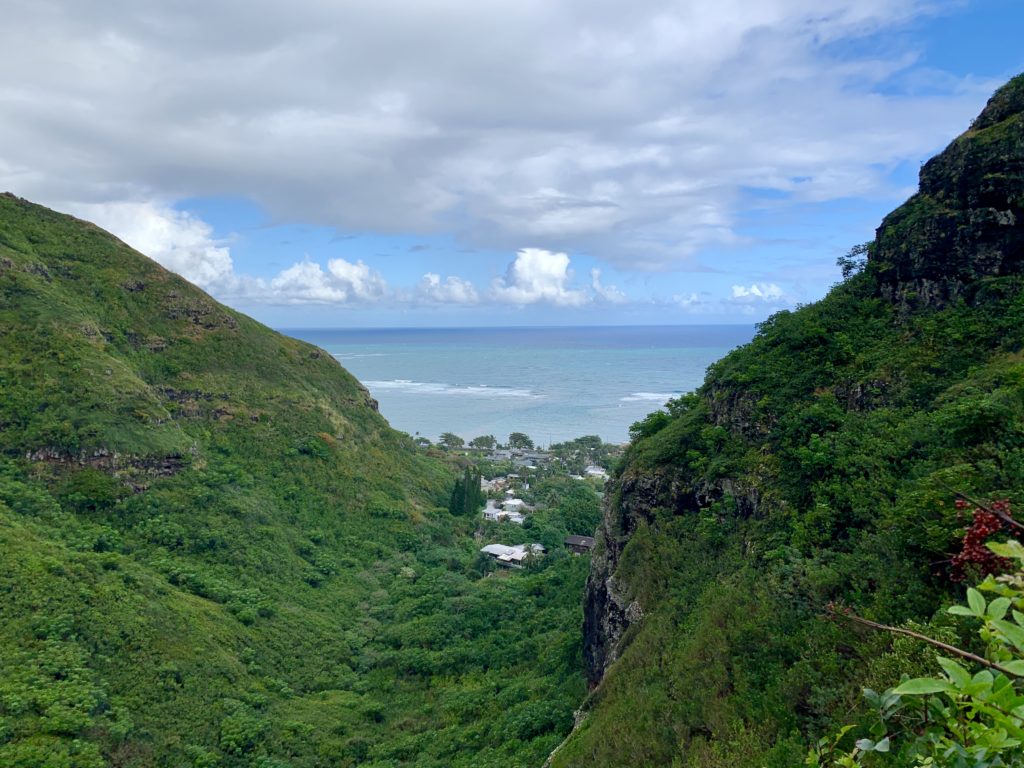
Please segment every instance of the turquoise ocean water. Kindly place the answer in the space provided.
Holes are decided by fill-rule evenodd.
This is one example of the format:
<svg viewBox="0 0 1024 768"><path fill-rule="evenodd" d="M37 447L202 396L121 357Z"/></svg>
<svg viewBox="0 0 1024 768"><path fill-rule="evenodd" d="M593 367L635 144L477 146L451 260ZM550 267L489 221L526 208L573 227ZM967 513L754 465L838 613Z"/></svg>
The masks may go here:
<svg viewBox="0 0 1024 768"><path fill-rule="evenodd" d="M396 429L434 439L447 430L468 439L491 433L503 442L511 431L525 432L541 445L595 433L608 442L626 442L629 427L671 398L700 386L707 366L753 336L753 325L701 326L438 329L290 329L282 332L315 344L331 353L372 392L383 414Z"/></svg>

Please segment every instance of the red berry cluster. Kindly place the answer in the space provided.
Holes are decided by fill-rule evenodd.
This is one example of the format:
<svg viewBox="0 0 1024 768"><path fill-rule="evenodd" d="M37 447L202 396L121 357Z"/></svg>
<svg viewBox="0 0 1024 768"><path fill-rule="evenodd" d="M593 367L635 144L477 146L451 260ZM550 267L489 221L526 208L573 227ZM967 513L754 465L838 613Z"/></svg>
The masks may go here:
<svg viewBox="0 0 1024 768"><path fill-rule="evenodd" d="M1004 523L997 512L1007 517L1011 516L1008 500L991 502L990 509L975 508L973 512L973 521L966 531L963 538L961 551L952 558L952 569L951 578L955 581L961 581L965 578L967 569L982 576L1006 570L1010 564L1008 560L997 556L985 545L988 538L1002 530ZM956 500L956 508L962 512L970 508L970 504L963 500Z"/></svg>

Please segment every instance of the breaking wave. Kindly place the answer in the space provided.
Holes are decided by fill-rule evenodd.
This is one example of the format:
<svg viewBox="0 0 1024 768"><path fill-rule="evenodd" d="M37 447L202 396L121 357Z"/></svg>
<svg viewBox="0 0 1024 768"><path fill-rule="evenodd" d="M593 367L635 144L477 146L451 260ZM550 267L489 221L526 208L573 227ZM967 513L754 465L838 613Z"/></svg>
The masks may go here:
<svg viewBox="0 0 1024 768"><path fill-rule="evenodd" d="M541 396L528 389L501 387L493 387L485 385L459 385L431 382L421 382L409 380L396 379L380 381L367 381L363 382L371 391L394 390L415 394L434 395L456 395L491 398L540 398Z"/></svg>
<svg viewBox="0 0 1024 768"><path fill-rule="evenodd" d="M656 401L660 403L664 403L670 399L677 396L678 393L664 393L642 392L637 392L620 398L620 402Z"/></svg>

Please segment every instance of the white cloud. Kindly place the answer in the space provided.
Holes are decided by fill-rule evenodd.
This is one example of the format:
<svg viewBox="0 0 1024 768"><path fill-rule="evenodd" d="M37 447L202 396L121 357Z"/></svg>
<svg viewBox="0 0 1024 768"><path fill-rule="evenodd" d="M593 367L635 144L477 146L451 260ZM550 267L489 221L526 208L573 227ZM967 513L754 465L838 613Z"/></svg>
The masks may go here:
<svg viewBox="0 0 1024 768"><path fill-rule="evenodd" d="M192 214L155 202L122 202L83 204L69 204L67 210L112 232L129 245L201 287L211 289L226 287L234 279L233 264L228 245L214 237L212 226Z"/></svg>
<svg viewBox="0 0 1024 768"><path fill-rule="evenodd" d="M749 285L733 285L727 295L715 295L706 291L675 294L670 301L673 305L688 314L724 317L734 316L738 313L745 315L766 314L793 305L796 301L781 287L775 283L756 282Z"/></svg>
<svg viewBox="0 0 1024 768"><path fill-rule="evenodd" d="M601 280L601 270L597 268L591 269L592 287L596 298L602 301L613 304L623 304L629 301L624 293L615 286L603 286Z"/></svg>
<svg viewBox="0 0 1024 768"><path fill-rule="evenodd" d="M754 283L747 287L740 285L732 285L731 300L738 303L781 303L785 301L785 295L782 289L775 283Z"/></svg>
<svg viewBox="0 0 1024 768"><path fill-rule="evenodd" d="M472 283L455 276L449 276L443 282L438 274L432 273L426 273L416 288L416 296L419 300L430 303L447 304L476 304L479 299L478 293Z"/></svg>
<svg viewBox="0 0 1024 768"><path fill-rule="evenodd" d="M570 260L567 254L535 248L525 248L518 251L516 258L508 267L505 277L496 279L492 284L492 295L496 300L513 304L549 303L558 306L580 306L588 302L588 296L582 291L569 288L568 283L572 276L569 268Z"/></svg>
<svg viewBox="0 0 1024 768"><path fill-rule="evenodd" d="M222 298L239 298L259 303L323 303L344 304L377 302L387 295L387 286L382 277L361 261L353 263L341 258L327 260L326 269L318 263L307 260L296 263L269 280L236 273L228 242L214 237L212 227L198 216L155 201L120 201L107 203L69 204L64 207L71 212L108 230L135 249L199 286Z"/></svg>
<svg viewBox="0 0 1024 768"><path fill-rule="evenodd" d="M277 221L301 221L352 230L390 232L455 230L462 238L494 248L516 248L527 236L563 252L582 250L627 269L690 269L702 247L737 242L736 221L747 189L763 189L791 199L818 201L861 195L895 195L887 186L885 170L928 154L965 126L994 84L955 80L917 65L911 44L849 45L878 30L890 30L928 11L957 6L959 0L679 0L523 2L516 0L422 2L418 0L267 0L256 4L214 3L197 15L190 4L142 0L104 4L52 0L5 7L0 49L19 66L0 69L0 187L43 202L235 196L254 199ZM179 255L196 279L219 280L216 254L203 251L201 242Z"/></svg>
<svg viewBox="0 0 1024 768"><path fill-rule="evenodd" d="M328 260L328 271L334 284L343 288L350 298L361 301L377 301L386 294L386 284L380 274L372 270L360 260L353 264L342 258Z"/></svg>
<svg viewBox="0 0 1024 768"><path fill-rule="evenodd" d="M695 310L705 303L696 291L688 294L678 294L673 296L673 301L681 307L681 308L689 310Z"/></svg>
<svg viewBox="0 0 1024 768"><path fill-rule="evenodd" d="M248 297L272 302L295 303L322 303L343 304L360 302L365 303L377 301L385 296L386 285L382 277L362 262L351 263L343 259L330 259L325 270L316 262L306 261L296 263L276 276L266 284L261 282L259 291Z"/></svg>

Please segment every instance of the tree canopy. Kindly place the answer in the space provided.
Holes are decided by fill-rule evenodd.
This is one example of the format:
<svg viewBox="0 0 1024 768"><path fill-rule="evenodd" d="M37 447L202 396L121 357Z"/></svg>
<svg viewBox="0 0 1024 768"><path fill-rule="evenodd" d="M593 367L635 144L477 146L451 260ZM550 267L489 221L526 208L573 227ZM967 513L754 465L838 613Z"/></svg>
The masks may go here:
<svg viewBox="0 0 1024 768"><path fill-rule="evenodd" d="M493 435L484 435L482 436L474 437L469 443L469 447L488 450L495 448L497 441Z"/></svg>
<svg viewBox="0 0 1024 768"><path fill-rule="evenodd" d="M512 432L509 436L508 443L509 447L515 449L533 449L535 446L533 441L527 434L520 432Z"/></svg>
<svg viewBox="0 0 1024 768"><path fill-rule="evenodd" d="M450 432L445 432L440 435L438 442L439 445L447 450L453 450L461 448L466 444L462 437Z"/></svg>

